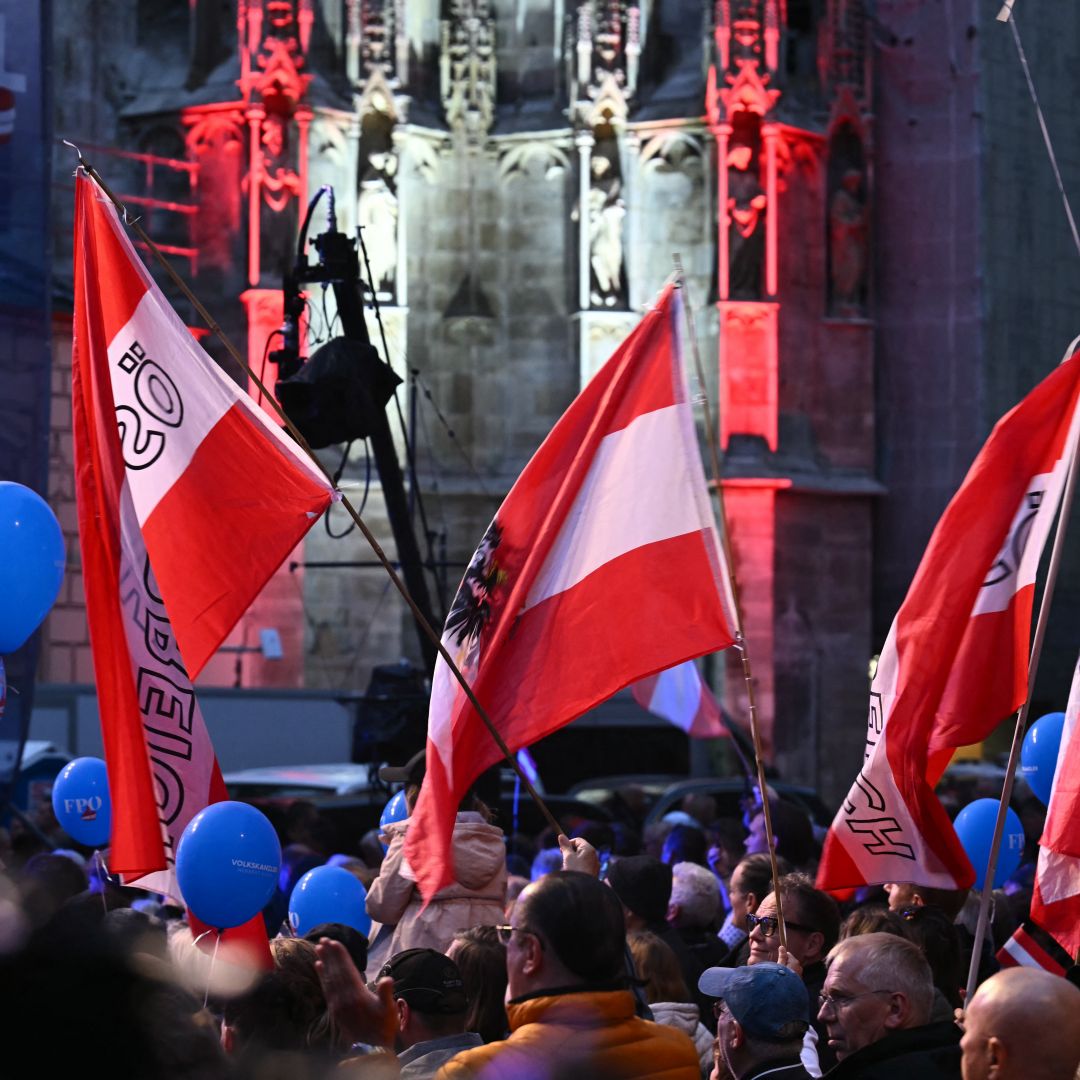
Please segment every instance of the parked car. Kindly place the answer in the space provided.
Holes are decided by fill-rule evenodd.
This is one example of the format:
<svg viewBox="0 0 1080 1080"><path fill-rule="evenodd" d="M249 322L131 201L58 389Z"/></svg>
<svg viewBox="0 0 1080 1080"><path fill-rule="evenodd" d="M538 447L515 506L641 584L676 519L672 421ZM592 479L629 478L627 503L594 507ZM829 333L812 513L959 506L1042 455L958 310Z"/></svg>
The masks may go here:
<svg viewBox="0 0 1080 1080"><path fill-rule="evenodd" d="M576 785L568 792L573 797L605 807L619 815L618 799L625 803L628 794L636 803L634 810L639 816L643 815L645 825L659 821L669 812L679 810L687 796L709 796L716 800L716 817L742 819L748 788L743 777L722 777L689 778L662 774L624 774L616 776L596 778ZM816 827L825 828L834 816L812 788L770 779L769 785L781 798L794 803L807 812Z"/></svg>

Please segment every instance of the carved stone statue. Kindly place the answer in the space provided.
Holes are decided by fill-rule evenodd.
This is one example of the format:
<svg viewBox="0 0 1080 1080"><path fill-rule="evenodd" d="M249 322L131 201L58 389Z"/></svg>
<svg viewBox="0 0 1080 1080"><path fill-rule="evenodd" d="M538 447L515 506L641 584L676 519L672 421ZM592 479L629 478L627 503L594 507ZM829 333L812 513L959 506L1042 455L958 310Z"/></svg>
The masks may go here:
<svg viewBox="0 0 1080 1080"><path fill-rule="evenodd" d="M360 184L357 213L357 222L361 229L371 269L373 287L379 300L394 300L396 288L398 202L392 180L396 167L396 158L392 151L372 153L368 159L368 167Z"/></svg>
<svg viewBox="0 0 1080 1080"><path fill-rule="evenodd" d="M830 313L841 318L857 318L865 315L866 282L868 251L868 209L863 197L863 173L855 167L844 171L829 203L829 264L831 293Z"/></svg>
<svg viewBox="0 0 1080 1080"><path fill-rule="evenodd" d="M621 299L623 253L622 224L626 213L625 204L621 196L621 181L614 173L611 161L602 155L592 158L592 183L589 194L589 218L590 262L593 279L590 299L594 306L615 307Z"/></svg>
<svg viewBox="0 0 1080 1080"><path fill-rule="evenodd" d="M753 150L748 144L734 143L727 154L728 178L727 208L730 220L729 233L729 296L734 299L760 299L762 295L762 276L765 256L764 217L767 199L759 181L757 163Z"/></svg>

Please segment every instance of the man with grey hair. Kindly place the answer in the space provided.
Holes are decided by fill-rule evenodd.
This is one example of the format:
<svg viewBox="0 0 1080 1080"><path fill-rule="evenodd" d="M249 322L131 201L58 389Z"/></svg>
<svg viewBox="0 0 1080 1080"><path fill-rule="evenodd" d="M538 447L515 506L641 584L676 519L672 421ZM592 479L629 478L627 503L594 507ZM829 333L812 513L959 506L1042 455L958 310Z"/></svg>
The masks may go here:
<svg viewBox="0 0 1080 1080"><path fill-rule="evenodd" d="M818 1019L826 1026L829 1047L835 1052L839 1063L827 1073L828 1080L960 1080L960 1032L953 1022L929 1023L933 994L932 970L920 950L911 941L888 934L873 933L844 939L829 951L825 981L819 999Z"/></svg>
<svg viewBox="0 0 1080 1080"><path fill-rule="evenodd" d="M703 969L721 964L730 950L717 938L717 920L720 910L719 884L714 874L707 868L695 863L685 861L676 863L672 868L672 889L667 911L667 922L672 926Z"/></svg>
<svg viewBox="0 0 1080 1080"><path fill-rule="evenodd" d="M961 1047L963 1054L962 1068L964 1080L1054 1080L1073 1077L1080 1066L1080 990L1063 978L1044 971L1018 966L997 973L980 986L967 1009Z"/></svg>

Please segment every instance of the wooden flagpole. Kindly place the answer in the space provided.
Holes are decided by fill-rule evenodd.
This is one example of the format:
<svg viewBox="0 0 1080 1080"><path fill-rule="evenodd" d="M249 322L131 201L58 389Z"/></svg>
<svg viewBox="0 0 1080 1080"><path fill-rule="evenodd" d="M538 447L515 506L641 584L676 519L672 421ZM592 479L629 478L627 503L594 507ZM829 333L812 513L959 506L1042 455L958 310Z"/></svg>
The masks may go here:
<svg viewBox="0 0 1080 1080"><path fill-rule="evenodd" d="M998 808L991 847L980 897L979 911L966 987L965 1007L971 1002L978 980L979 963L988 925L990 902L1007 812L1026 727L1052 599L1057 580L1068 522L1077 483L1077 445L1080 434L1080 407L1073 418L1066 444L1066 451L1070 456L1065 486L1058 513L1057 527L1030 655L1027 695L1017 714L1009 758ZM1062 362L1072 356L1080 342L1078 336L1067 349Z"/></svg>
<svg viewBox="0 0 1080 1080"><path fill-rule="evenodd" d="M563 830L508 747L474 694L468 682L415 602L380 545L350 501L343 493L337 491L342 504L367 541L424 633L431 641L459 684L509 764L513 769L551 827L561 836ZM79 165L120 211L123 220L147 246L165 271L220 340L230 355L243 369L278 414L289 433L332 485L332 479L305 439L217 323L165 257L137 220L130 218L126 207L107 186L96 169L86 161L77 146L64 140L77 153Z"/></svg>
<svg viewBox="0 0 1080 1080"><path fill-rule="evenodd" d="M764 766L763 752L749 652L743 629L743 619L725 513L717 435L712 419L696 332L688 298L684 271L679 253L672 253L677 287L682 290L687 331L701 392L711 463L713 483L718 505L719 531L735 607L735 615L737 622L735 646L740 654L749 711L760 795L771 867L773 889L781 947L787 948L787 940L779 882L779 874Z"/></svg>

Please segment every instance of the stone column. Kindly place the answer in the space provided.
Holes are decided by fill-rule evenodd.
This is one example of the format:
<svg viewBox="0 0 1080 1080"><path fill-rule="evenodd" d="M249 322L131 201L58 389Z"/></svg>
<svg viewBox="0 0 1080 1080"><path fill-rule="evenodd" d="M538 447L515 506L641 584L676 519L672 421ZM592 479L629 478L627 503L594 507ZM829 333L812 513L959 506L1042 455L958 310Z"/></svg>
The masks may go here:
<svg viewBox="0 0 1080 1080"><path fill-rule="evenodd" d="M726 300L729 295L729 235L730 221L727 208L728 196L728 177L726 161L732 126L725 123L712 128L717 150L717 221L718 237L717 249L718 267L717 284L719 300Z"/></svg>
<svg viewBox="0 0 1080 1080"><path fill-rule="evenodd" d="M777 148L778 129L776 124L764 124L761 129L766 153L766 241L765 264L765 293L768 298L776 297L778 289L778 222L777 205L778 198L777 171Z"/></svg>
<svg viewBox="0 0 1080 1080"><path fill-rule="evenodd" d="M641 202L639 197L641 140L637 132L627 130L622 141L622 170L624 197L627 209L625 243L623 260L627 279L627 290L628 306L631 311L639 310L642 305L641 288L640 248Z"/></svg>
<svg viewBox="0 0 1080 1080"><path fill-rule="evenodd" d="M579 310L587 312L590 308L591 262L590 258L591 252L589 233L589 209L591 178L591 151L596 142L591 131L581 130L575 134L575 142L579 156L579 179L578 212L579 240L578 248L579 276L578 300Z"/></svg>
<svg viewBox="0 0 1080 1080"><path fill-rule="evenodd" d="M262 173L261 126L266 113L261 105L254 105L247 110L245 114L249 124L249 159L248 192L249 219L248 224L248 284L254 287L259 284L261 255L260 246L261 229L260 222L261 183Z"/></svg>

